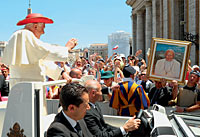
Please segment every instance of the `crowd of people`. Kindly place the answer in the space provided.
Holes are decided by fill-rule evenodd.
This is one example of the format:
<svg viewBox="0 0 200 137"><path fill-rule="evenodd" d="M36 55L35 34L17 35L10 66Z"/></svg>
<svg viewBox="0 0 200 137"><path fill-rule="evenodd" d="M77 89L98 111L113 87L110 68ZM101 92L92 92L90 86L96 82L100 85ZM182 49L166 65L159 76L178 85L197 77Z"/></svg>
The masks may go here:
<svg viewBox="0 0 200 137"><path fill-rule="evenodd" d="M83 56L76 59L76 61L72 64L68 64L67 59L68 51L74 48L77 44L77 39L70 39L64 47L45 43L40 40L40 36L44 33L45 24L54 22L50 19L45 17L40 14L29 14L25 19L18 22L18 25L25 25L24 29L18 30L13 34L6 47L1 67L0 84L0 90L1 96L9 96L9 87L11 88L17 83L23 81L50 81L54 80L65 79L67 84L63 87L57 86L46 87L46 97L50 99L60 99L60 104L62 107L62 111L56 116L54 121L49 128L47 132L47 136L59 136L57 135L68 136L70 135L75 136L85 134L84 136L89 136L94 135L100 137L104 137L108 136L112 137L119 136L123 136L134 130L138 129L141 120L135 118L135 115L142 109L146 109L150 106L157 104L164 106L176 106L176 112L188 112L200 110L200 68L196 65L192 66L188 63L186 79L186 86L180 86L176 80L169 82L165 79L155 80L149 79L147 71L147 64L145 60L140 57L141 50L137 51L134 55L130 55L126 58L125 54L116 53L114 52L112 56L103 58L95 52L87 58ZM119 128L114 127L105 123L100 109L96 102L100 101L108 101L110 107L115 108L120 116L132 116L133 118ZM175 77L174 73L167 73L162 72L162 64L159 60L156 66L156 74L159 70L159 75L169 74L169 76L173 75ZM173 56L173 51L166 51L166 59L170 64ZM84 131L79 132L80 128ZM181 66L179 64L175 66ZM179 68L175 70L181 70Z"/></svg>

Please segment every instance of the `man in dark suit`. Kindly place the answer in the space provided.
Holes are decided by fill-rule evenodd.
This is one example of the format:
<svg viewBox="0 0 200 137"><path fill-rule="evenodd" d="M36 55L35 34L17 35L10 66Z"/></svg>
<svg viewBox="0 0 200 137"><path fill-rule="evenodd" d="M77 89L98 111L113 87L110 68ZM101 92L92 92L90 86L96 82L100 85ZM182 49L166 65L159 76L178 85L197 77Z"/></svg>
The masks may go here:
<svg viewBox="0 0 200 137"><path fill-rule="evenodd" d="M59 113L56 116L54 120L51 124L47 131L47 137L90 137L92 136L88 129L87 128L83 120L81 121L85 115L87 110L91 109L88 103L89 101L88 92L85 87L84 87L79 84L73 83L69 83L71 84L66 84L62 89L60 95L60 102L62 106L63 110Z"/></svg>
<svg viewBox="0 0 200 137"><path fill-rule="evenodd" d="M98 137L122 137L128 133L130 131L132 131L139 128L140 120L139 119L135 119L135 117L132 118L127 121L122 127L118 128L105 123L104 119L99 107L95 105L95 102L99 101L101 98L102 94L101 90L101 86L98 81L92 80L88 80L87 82L86 80L85 86L89 93L89 99L90 103L89 104L91 108L89 111L88 109L84 119L88 128L92 134Z"/></svg>
<svg viewBox="0 0 200 137"><path fill-rule="evenodd" d="M0 97L3 96L8 96L9 92L9 87L5 80L5 77L2 75L0 75Z"/></svg>

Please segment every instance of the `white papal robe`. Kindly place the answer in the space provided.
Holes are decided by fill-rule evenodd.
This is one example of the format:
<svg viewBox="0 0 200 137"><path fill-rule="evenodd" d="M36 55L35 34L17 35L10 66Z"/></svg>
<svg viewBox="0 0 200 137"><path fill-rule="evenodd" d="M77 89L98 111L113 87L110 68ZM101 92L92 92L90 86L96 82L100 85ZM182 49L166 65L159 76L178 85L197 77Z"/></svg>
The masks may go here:
<svg viewBox="0 0 200 137"><path fill-rule="evenodd" d="M2 60L2 62L9 66L10 68L10 87L19 82L26 81L45 81L45 76L47 76L57 81L62 71L62 69L57 66L54 62L55 61L67 61L68 53L68 48L66 47L48 44L43 42L39 39L35 37L35 36L31 31L24 29L14 32L5 48L4 53Z"/></svg>
<svg viewBox="0 0 200 137"><path fill-rule="evenodd" d="M174 59L167 64L167 63L166 59L161 59L159 60L158 60L155 66L155 74L161 76L169 77L170 78L174 78L178 79L180 74L180 63Z"/></svg>

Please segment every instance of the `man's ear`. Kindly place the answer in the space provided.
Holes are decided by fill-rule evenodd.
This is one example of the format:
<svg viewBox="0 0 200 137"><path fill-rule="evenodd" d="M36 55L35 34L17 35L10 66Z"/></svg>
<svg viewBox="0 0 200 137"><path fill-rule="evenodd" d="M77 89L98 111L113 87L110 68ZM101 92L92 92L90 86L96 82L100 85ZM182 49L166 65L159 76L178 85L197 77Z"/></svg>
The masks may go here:
<svg viewBox="0 0 200 137"><path fill-rule="evenodd" d="M34 24L34 28L37 29L38 25L36 24Z"/></svg>
<svg viewBox="0 0 200 137"><path fill-rule="evenodd" d="M75 109L75 105L70 104L68 107L69 112L70 111L74 111Z"/></svg>
<svg viewBox="0 0 200 137"><path fill-rule="evenodd" d="M95 95L95 91L93 89L89 91L89 93L92 97L93 96Z"/></svg>

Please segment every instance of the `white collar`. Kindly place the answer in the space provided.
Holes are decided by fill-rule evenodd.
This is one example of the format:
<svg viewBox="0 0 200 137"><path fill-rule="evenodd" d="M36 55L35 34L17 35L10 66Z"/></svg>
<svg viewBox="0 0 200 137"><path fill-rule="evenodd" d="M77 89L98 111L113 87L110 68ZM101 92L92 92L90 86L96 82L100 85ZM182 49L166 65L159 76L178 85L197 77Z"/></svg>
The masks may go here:
<svg viewBox="0 0 200 137"><path fill-rule="evenodd" d="M96 108L95 104L94 104L90 102L88 103L91 104L93 108Z"/></svg>
<svg viewBox="0 0 200 137"><path fill-rule="evenodd" d="M123 78L123 82L130 81L134 82L135 81L131 78Z"/></svg>
<svg viewBox="0 0 200 137"><path fill-rule="evenodd" d="M72 119L63 112L63 109L62 112L64 116L69 122L73 128L76 126L77 123L78 122Z"/></svg>

